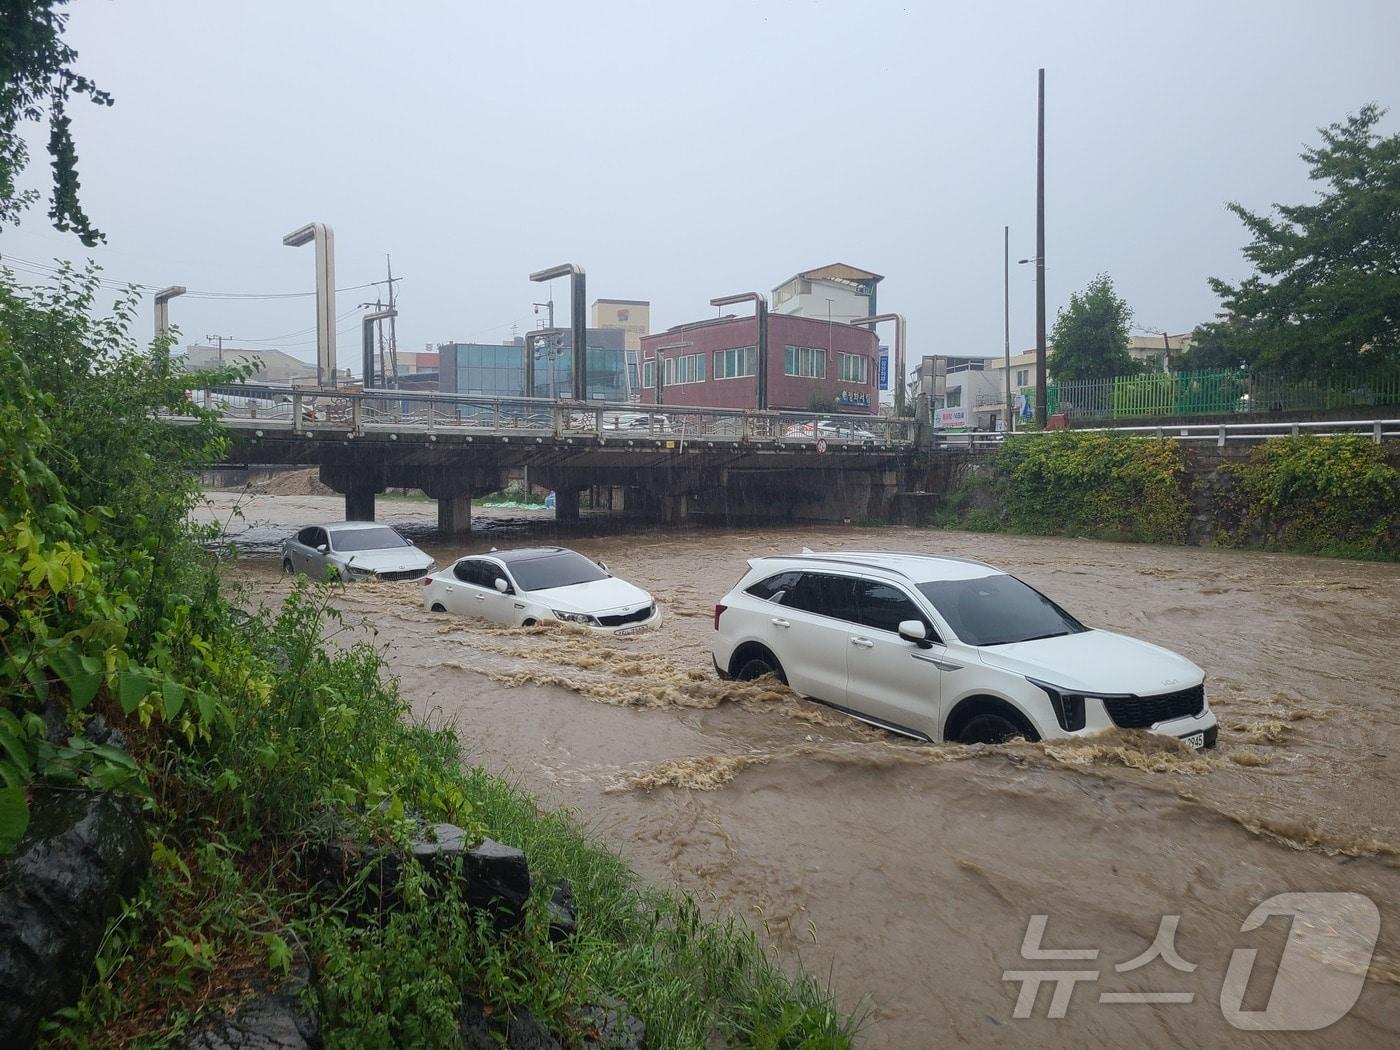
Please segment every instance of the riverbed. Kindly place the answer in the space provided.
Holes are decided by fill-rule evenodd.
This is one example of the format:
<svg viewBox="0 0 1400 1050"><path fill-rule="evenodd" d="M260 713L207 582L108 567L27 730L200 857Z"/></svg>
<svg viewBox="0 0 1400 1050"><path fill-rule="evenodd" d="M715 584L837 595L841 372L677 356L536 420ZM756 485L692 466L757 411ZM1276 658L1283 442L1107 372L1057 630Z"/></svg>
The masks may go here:
<svg viewBox="0 0 1400 1050"><path fill-rule="evenodd" d="M400 526L440 562L495 546L565 542L654 594L665 608L661 629L629 639L601 639L576 628L507 629L426 612L415 584L360 584L342 589L335 602L381 645L416 714L457 724L472 761L508 776L550 806L564 806L643 876L744 916L768 940L836 989L844 1006L867 1014L862 1044L874 1048L947 1045L1208 1046L1393 1046L1400 1024L1400 770L1400 566L1257 553L893 528L766 526L703 529L645 528L617 519L587 519L562 539L542 511L479 512L469 541L439 543L432 503L380 499L378 518ZM919 745L872 729L770 684L720 683L709 662L713 603L746 571L745 558L803 548L909 550L982 559L1021 576L1090 625L1124 632L1178 651L1202 667L1221 728L1218 749L1200 753L1130 732L1069 744ZM1234 949L1260 949L1241 1009L1264 1010L1288 929L1286 917L1240 932L1254 906L1284 891L1352 892L1381 908L1381 936L1358 1002L1323 1033L1238 1031L1222 1016L1221 986ZM209 495L206 515L224 522L242 551L229 573L256 600L272 602L287 589L275 548L299 525L342 517L340 497ZM1049 1018L1051 989L1042 988L1029 1019L1015 1017L1021 984L1006 971L1095 971L1073 987L1064 1018ZM1033 916L1046 915L1042 947L1098 952L1090 961L1027 961L1024 942ZM1183 969L1162 958L1118 971L1152 944L1165 916L1178 916L1174 943ZM1359 967L1345 948L1366 934L1334 922L1333 954L1313 950L1334 977ZM1100 1002L1102 993L1189 993L1192 1001Z"/></svg>

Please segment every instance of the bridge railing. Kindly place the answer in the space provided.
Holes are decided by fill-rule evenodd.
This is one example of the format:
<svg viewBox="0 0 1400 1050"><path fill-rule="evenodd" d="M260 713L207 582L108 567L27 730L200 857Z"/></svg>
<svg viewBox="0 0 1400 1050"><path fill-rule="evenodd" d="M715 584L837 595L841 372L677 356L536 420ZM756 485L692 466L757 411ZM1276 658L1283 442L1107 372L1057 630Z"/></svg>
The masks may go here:
<svg viewBox="0 0 1400 1050"><path fill-rule="evenodd" d="M933 447L948 449L991 449L999 447L1007 440L1033 440L1050 434L1100 432L1151 438L1170 439L1184 442L1213 444L1221 448L1229 444L1251 443L1282 436L1356 434L1366 435L1375 442L1400 441L1400 419L1341 420L1115 427L1076 427L1071 430L1033 430L1017 431L1009 435L991 432L934 432Z"/></svg>
<svg viewBox="0 0 1400 1050"><path fill-rule="evenodd" d="M408 390L343 391L319 389L228 386L192 393L192 401L220 412L227 425L240 428L271 427L296 431L347 430L357 434L410 431L515 434L564 438L573 436L671 443L691 442L831 446L909 446L915 442L915 420L908 418L660 405L480 396Z"/></svg>

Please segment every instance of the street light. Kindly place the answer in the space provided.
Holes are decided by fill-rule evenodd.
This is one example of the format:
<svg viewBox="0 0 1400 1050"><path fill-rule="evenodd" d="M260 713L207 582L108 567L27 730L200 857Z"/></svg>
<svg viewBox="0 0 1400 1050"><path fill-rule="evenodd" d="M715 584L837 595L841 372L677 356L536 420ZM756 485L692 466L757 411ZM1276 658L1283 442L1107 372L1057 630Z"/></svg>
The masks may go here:
<svg viewBox="0 0 1400 1050"><path fill-rule="evenodd" d="M168 300L187 293L187 288L183 286L170 286L155 293L154 301L155 311L155 334L157 338L163 336L169 328L168 315Z"/></svg>
<svg viewBox="0 0 1400 1050"><path fill-rule="evenodd" d="M757 331L757 357L756 408L763 410L768 409L768 305L766 297L762 293L752 292L745 292L726 296L717 297L710 300L710 305L718 307L751 301L755 304L755 316Z"/></svg>
<svg viewBox="0 0 1400 1050"><path fill-rule="evenodd" d="M374 386L374 349L373 326L377 321L397 317L397 309L391 307L369 312L362 317L362 386L367 390Z"/></svg>
<svg viewBox="0 0 1400 1050"><path fill-rule="evenodd" d="M297 247L312 242L315 247L317 352L318 386L334 386L337 382L336 361L335 292L334 269L334 235L331 227L323 223L310 223L283 237L284 246Z"/></svg>
<svg viewBox="0 0 1400 1050"><path fill-rule="evenodd" d="M894 392L895 412L896 416L902 416L905 409L905 349L907 330L904 315L897 313L885 313L862 318L852 319L849 323L853 326L867 326L872 327L879 323L890 321L895 322L894 365L892 373L897 379Z"/></svg>
<svg viewBox="0 0 1400 1050"><path fill-rule="evenodd" d="M587 401L586 292L586 278L584 269L570 262L535 272L528 276L531 282L542 283L567 274L571 280L571 328L573 343L573 396L575 400Z"/></svg>

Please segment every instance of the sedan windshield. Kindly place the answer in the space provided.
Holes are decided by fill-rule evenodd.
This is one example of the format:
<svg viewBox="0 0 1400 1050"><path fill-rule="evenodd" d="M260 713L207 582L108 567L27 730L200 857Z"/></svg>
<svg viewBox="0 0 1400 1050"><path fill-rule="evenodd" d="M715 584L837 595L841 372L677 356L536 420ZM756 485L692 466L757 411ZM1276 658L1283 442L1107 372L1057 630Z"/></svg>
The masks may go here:
<svg viewBox="0 0 1400 1050"><path fill-rule="evenodd" d="M331 544L336 552L353 552L400 548L410 546L407 540L388 526L368 529L331 530Z"/></svg>
<svg viewBox="0 0 1400 1050"><path fill-rule="evenodd" d="M606 579L608 574L588 559L572 551L562 551L532 558L510 561L509 568L519 588L525 592L563 587Z"/></svg>
<svg viewBox="0 0 1400 1050"><path fill-rule="evenodd" d="M931 601L959 639L969 644L981 646L1006 644L1082 632L1088 629L1043 595L1011 576L1002 574L973 579L929 582L918 584L919 591Z"/></svg>

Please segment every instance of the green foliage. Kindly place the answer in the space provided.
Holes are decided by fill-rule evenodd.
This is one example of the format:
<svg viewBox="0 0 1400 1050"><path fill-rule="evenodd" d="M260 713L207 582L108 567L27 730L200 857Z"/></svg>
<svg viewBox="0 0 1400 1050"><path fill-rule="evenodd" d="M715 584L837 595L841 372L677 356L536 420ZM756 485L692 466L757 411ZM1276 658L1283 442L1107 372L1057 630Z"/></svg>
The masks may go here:
<svg viewBox="0 0 1400 1050"><path fill-rule="evenodd" d="M48 120L49 132L48 152L52 160L53 184L49 217L57 230L74 232L88 248L105 239L91 224L78 199L77 155L66 106L74 96L85 96L98 105L112 105L112 96L72 69L78 53L61 39L68 17L57 10L68 0L5 0L0 6L0 224L17 222L20 213L37 198L37 193L17 193L16 180L29 162L28 150L19 130L24 122Z"/></svg>
<svg viewBox="0 0 1400 1050"><path fill-rule="evenodd" d="M1400 361L1400 134L1383 137L1373 130L1386 112L1372 103L1344 121L1318 130L1323 142L1302 152L1311 179L1321 185L1315 203L1276 206L1277 219L1253 213L1237 202L1228 205L1253 238L1243 251L1256 272L1236 286L1214 277L1211 282L1229 318L1201 329L1203 348L1190 367L1235 366L1242 362L1300 373L1367 369Z"/></svg>
<svg viewBox="0 0 1400 1050"><path fill-rule="evenodd" d="M1252 450L1248 463L1230 468L1238 481L1244 501L1242 518L1233 535L1234 542L1247 542L1252 534L1263 533L1269 545L1293 550L1367 558L1400 559L1400 470L1389 464L1385 448L1360 435L1277 437Z"/></svg>
<svg viewBox="0 0 1400 1050"><path fill-rule="evenodd" d="M1048 372L1059 382L1106 378L1138 372L1141 368L1128 352L1132 311L1115 292L1111 278L1106 274L1100 274L1093 279L1082 293L1072 293L1068 306L1058 312L1051 335L1052 349L1047 360Z"/></svg>

